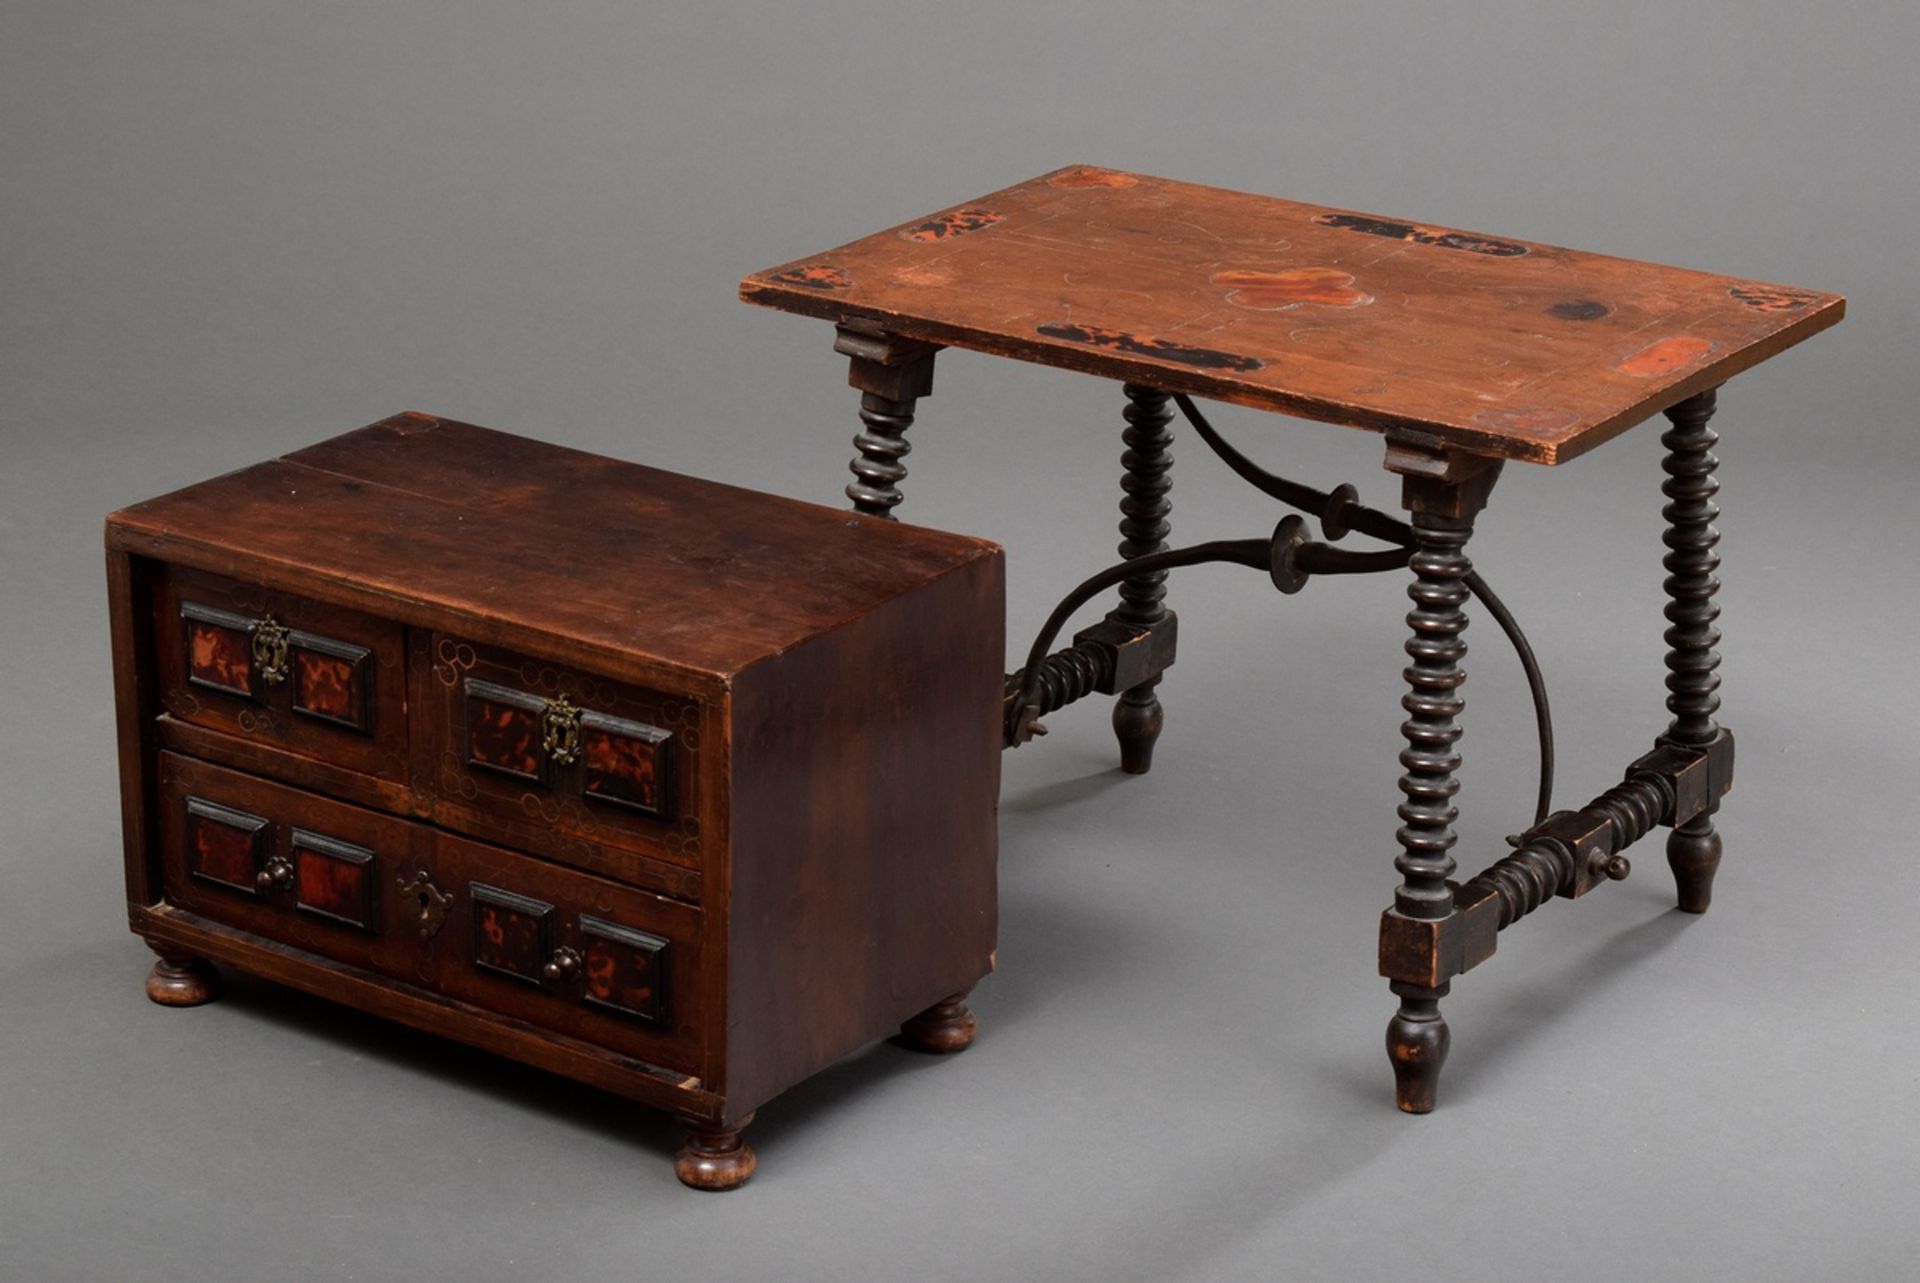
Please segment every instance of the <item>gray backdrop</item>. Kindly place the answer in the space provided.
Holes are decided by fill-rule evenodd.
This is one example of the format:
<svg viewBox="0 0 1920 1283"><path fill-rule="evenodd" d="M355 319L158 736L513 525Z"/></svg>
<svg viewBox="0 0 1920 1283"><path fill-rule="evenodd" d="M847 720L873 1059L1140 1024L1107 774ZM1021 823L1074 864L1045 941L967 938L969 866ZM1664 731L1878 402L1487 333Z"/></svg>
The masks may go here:
<svg viewBox="0 0 1920 1283"><path fill-rule="evenodd" d="M10 1279L1794 1279L1911 1279L1920 1246L1911 826L1916 445L1907 418L1915 332L1916 11L1911 3L967 3L648 4L0 0L0 788L0 1276ZM1398 1115L1380 1040L1393 1002L1373 970L1375 917L1390 897L1403 593L1394 579L1320 582L1286 600L1227 568L1178 573L1172 595L1186 625L1155 774L1120 776L1102 708L1076 708L1006 764L1001 971L979 990L980 1044L951 1062L875 1047L768 1106L753 1134L763 1171L739 1194L700 1197L673 1182L669 1121L566 1083L253 982L189 1013L145 1001L146 950L123 929L99 519L112 508L412 407L788 494L837 503L854 418L829 327L739 305L739 276L1069 162L1091 162L1848 293L1851 320L1723 393L1725 712L1743 746L1715 912L1683 918L1655 842L1628 883L1529 920L1446 1006L1456 1040L1438 1114ZM1661 725L1657 433L1646 427L1562 471L1513 466L1482 525L1475 558L1533 630L1564 718L1563 803L1606 785ZM906 517L1005 541L1014 636L1113 552L1120 397L1088 378L953 353L915 429ZM1473 634L1461 862L1476 868L1525 817L1533 783L1519 671L1484 622ZM1219 421L1271 466L1391 502L1378 437L1223 409ZM1174 525L1180 541L1261 533L1276 514L1178 432Z"/></svg>

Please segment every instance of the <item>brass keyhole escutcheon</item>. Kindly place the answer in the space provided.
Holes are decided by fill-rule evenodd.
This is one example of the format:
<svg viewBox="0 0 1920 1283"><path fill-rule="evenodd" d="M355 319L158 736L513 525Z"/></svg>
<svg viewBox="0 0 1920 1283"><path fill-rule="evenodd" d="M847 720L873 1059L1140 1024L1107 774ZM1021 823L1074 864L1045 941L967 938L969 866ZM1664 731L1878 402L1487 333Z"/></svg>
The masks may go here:
<svg viewBox="0 0 1920 1283"><path fill-rule="evenodd" d="M432 939L442 927L451 897L434 887L425 871L420 870L410 877L402 873L397 879L403 903L410 903L416 922L419 936L423 941Z"/></svg>
<svg viewBox="0 0 1920 1283"><path fill-rule="evenodd" d="M580 757L580 736L581 710L574 706L563 693L558 698L546 700L543 718L543 748L552 762L561 766L573 764Z"/></svg>
<svg viewBox="0 0 1920 1283"><path fill-rule="evenodd" d="M253 625L251 641L251 656L264 683L275 686L285 680L289 673L289 630L277 622L271 612Z"/></svg>

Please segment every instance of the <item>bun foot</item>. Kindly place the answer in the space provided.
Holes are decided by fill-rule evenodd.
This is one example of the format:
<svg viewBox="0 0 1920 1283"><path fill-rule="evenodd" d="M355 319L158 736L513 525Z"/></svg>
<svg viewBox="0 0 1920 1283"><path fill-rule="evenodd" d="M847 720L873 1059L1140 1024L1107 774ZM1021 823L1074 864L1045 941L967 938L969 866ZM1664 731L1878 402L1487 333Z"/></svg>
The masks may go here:
<svg viewBox="0 0 1920 1283"><path fill-rule="evenodd" d="M1679 910L1702 915L1710 907L1714 877L1722 860L1723 844L1709 817L1701 816L1675 829L1669 836L1667 847L1668 861L1676 879Z"/></svg>
<svg viewBox="0 0 1920 1283"><path fill-rule="evenodd" d="M1123 693L1114 706L1113 725L1120 747L1123 772L1136 775L1147 774L1151 768L1155 745L1164 727L1164 709L1153 690L1153 683L1132 688Z"/></svg>
<svg viewBox="0 0 1920 1283"><path fill-rule="evenodd" d="M945 999L903 1023L896 1041L907 1048L931 1054L951 1054L964 1050L973 1043L977 1035L978 1020L965 1003L965 993Z"/></svg>
<svg viewBox="0 0 1920 1283"><path fill-rule="evenodd" d="M177 954L162 954L147 976L145 986L147 996L155 1003L171 1007L190 1007L205 1004L218 996L221 990L221 975L211 962L191 955Z"/></svg>
<svg viewBox="0 0 1920 1283"><path fill-rule="evenodd" d="M753 1120L751 1114L730 1127L717 1128L701 1123L689 1123L690 1136L686 1145L675 1154L674 1173L684 1185L694 1189L719 1192L738 1188L751 1178L757 1167L757 1156L741 1137L741 1131Z"/></svg>
<svg viewBox="0 0 1920 1283"><path fill-rule="evenodd" d="M1413 1114L1426 1114L1435 1108L1438 1081L1450 1047L1450 1030L1439 1012L1437 998L1405 998L1400 1009L1387 1028L1386 1043L1396 1080L1396 1104L1401 1111Z"/></svg>

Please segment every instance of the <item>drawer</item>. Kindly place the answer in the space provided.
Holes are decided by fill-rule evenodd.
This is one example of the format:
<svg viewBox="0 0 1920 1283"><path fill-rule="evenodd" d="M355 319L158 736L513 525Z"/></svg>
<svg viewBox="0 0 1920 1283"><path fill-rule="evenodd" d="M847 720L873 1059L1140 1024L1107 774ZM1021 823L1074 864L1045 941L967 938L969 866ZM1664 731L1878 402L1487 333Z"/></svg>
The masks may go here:
<svg viewBox="0 0 1920 1283"><path fill-rule="evenodd" d="M408 777L405 629L397 623L247 583L174 566L161 566L155 593L155 654L161 705L173 718L400 783Z"/></svg>
<svg viewBox="0 0 1920 1283"><path fill-rule="evenodd" d="M499 848L171 753L160 754L162 880L167 900L191 912L328 958L379 973L695 1077L703 1075L702 914L697 908Z"/></svg>
<svg viewBox="0 0 1920 1283"><path fill-rule="evenodd" d="M434 852L431 828L307 793L165 751L159 755L160 841L164 895L169 901L208 918L363 968L417 981L428 974L420 936L421 908L401 895L401 884Z"/></svg>
<svg viewBox="0 0 1920 1283"><path fill-rule="evenodd" d="M484 844L441 833L435 881L452 896L454 913L444 934L440 988L450 996L692 1075L700 1076L705 1019L702 913L697 908Z"/></svg>
<svg viewBox="0 0 1920 1283"><path fill-rule="evenodd" d="M423 717L431 721L438 778L436 820L482 837L504 836L513 844L623 879L635 878L626 851L688 870L700 868L702 851L701 809L705 793L705 708L696 701L613 682L593 675L438 635L433 640L432 680L421 700Z"/></svg>

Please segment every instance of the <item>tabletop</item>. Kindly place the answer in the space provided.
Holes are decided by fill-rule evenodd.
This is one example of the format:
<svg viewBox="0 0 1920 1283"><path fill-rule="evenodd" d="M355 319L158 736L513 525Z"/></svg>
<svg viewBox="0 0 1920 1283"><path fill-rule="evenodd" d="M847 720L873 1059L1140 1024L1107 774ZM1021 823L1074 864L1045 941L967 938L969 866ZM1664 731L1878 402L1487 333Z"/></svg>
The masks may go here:
<svg viewBox="0 0 1920 1283"><path fill-rule="evenodd" d="M746 301L824 319L864 321L890 333L1394 435L1418 444L1544 464L1562 463L1688 396L1709 388L1842 319L1841 296L1078 164L744 279L739 290Z"/></svg>

